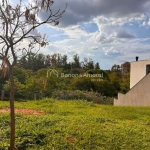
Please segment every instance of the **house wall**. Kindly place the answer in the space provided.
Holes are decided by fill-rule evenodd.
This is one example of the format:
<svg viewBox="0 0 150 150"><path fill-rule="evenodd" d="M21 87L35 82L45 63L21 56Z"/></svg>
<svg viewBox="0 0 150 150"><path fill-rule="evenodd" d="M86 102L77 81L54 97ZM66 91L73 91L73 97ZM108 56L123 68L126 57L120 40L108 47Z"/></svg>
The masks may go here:
<svg viewBox="0 0 150 150"><path fill-rule="evenodd" d="M150 64L150 60L143 60L145 61L141 61L131 62L130 78L130 89L142 79L146 74L146 65Z"/></svg>
<svg viewBox="0 0 150 150"><path fill-rule="evenodd" d="M123 94L118 93L118 99L114 99L114 106L150 106L150 74L149 74L146 76L135 86L127 93L125 95ZM142 78L142 73L140 75ZM139 82L136 80L135 80L135 81ZM142 68L141 69L142 71Z"/></svg>

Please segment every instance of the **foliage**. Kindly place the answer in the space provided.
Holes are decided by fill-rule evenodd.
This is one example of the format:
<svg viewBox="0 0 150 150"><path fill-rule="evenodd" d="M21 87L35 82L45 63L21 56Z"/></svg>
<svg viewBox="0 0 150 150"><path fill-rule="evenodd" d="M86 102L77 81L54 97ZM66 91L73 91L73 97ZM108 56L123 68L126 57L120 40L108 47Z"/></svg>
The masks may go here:
<svg viewBox="0 0 150 150"><path fill-rule="evenodd" d="M77 69L81 69L81 68L86 70L93 69L99 70L100 68L99 63L94 63L94 61L90 58L84 58L84 60L82 61L80 61L80 58L78 54L73 55L73 60L72 62L68 62L68 57L67 55L63 55L59 53L57 53L45 55L41 53L37 54L38 53L29 52L28 53L22 56L18 61L18 66L19 66L25 69L29 69L34 71L38 71L40 69L50 67L57 68L61 68L65 70Z"/></svg>
<svg viewBox="0 0 150 150"><path fill-rule="evenodd" d="M75 90L73 91L67 90L69 91L65 90L60 90L62 91L57 90L52 93L52 97L57 99L60 100L81 100L81 99L96 103L101 104L112 104L113 102L113 98L109 98L108 96L108 98L104 96L100 93L95 92L91 91L90 92L86 91Z"/></svg>
<svg viewBox="0 0 150 150"><path fill-rule="evenodd" d="M125 94L126 93L129 91L130 87L130 74L129 73L125 73L127 74L123 76L120 84L120 88L121 92Z"/></svg>
<svg viewBox="0 0 150 150"><path fill-rule="evenodd" d="M71 81L70 85L71 89L75 90L79 89L77 90L82 90L87 91L85 90L90 91L92 89L94 89L94 84L91 80L90 78L84 78L86 77L80 78L82 77L75 77L77 78L73 78Z"/></svg>
<svg viewBox="0 0 150 150"><path fill-rule="evenodd" d="M80 68L72 68L71 70L63 68L61 68L62 64L57 62L62 62L61 61L64 56L59 54L55 54L50 56L50 59L53 55L53 59L56 60L55 68L59 75L58 77L55 75L49 76L47 79L47 71L50 69L54 69L53 67L42 68L37 70L38 71L27 69L22 68L18 66L14 67L14 72L15 82L18 88L17 87L16 94L16 98L30 99L34 99L33 98L34 93L36 93L38 98L47 97L51 97L53 92L53 91L68 90L72 91L75 90L88 91L92 91L100 93L102 93L104 96L111 97L117 96L118 92L124 93L128 92L129 89L130 75L129 73L124 74L123 75L121 71L107 71L98 69ZM84 74L88 74L91 75L96 74L100 74L104 76L101 79L97 77L95 78L86 77ZM11 88L8 88L10 85L8 80L5 80L5 83L3 80L3 86L1 87L7 91ZM78 77L64 77L63 76L62 74L74 74L78 75ZM57 65L56 64L59 64L59 67L56 67ZM71 64L74 62L68 62ZM85 77L79 77L81 75Z"/></svg>

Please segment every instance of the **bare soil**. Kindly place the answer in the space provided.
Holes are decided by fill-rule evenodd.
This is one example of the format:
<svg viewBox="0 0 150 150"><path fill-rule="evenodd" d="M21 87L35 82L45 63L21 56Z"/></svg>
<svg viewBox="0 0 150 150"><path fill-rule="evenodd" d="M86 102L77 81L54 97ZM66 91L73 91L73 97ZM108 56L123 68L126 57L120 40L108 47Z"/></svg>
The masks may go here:
<svg viewBox="0 0 150 150"><path fill-rule="evenodd" d="M44 112L42 111L30 109L29 109L15 108L15 113L19 113L29 115L44 115ZM0 109L0 113L9 113L10 112L10 108L2 108L4 109Z"/></svg>

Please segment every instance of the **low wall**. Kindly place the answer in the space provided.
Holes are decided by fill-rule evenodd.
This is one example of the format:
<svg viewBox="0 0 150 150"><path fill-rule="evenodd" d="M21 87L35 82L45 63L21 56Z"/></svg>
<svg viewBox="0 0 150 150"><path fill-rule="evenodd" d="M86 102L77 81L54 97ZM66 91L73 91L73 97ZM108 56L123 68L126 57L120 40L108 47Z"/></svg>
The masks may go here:
<svg viewBox="0 0 150 150"><path fill-rule="evenodd" d="M141 81L132 88L131 89L128 93L124 94L118 93L118 99L114 99L114 106L150 106L150 74L148 74L148 75L144 77Z"/></svg>

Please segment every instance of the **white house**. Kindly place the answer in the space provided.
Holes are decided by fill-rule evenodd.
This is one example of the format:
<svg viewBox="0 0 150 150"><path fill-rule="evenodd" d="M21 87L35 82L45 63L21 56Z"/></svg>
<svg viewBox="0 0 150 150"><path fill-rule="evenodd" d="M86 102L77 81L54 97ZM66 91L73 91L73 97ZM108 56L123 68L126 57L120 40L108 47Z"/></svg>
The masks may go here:
<svg viewBox="0 0 150 150"><path fill-rule="evenodd" d="M150 106L150 71L150 60L144 60L138 61L138 57L137 60L135 62L131 62L130 65L130 90L125 94L118 93L118 99L114 99L114 106Z"/></svg>

